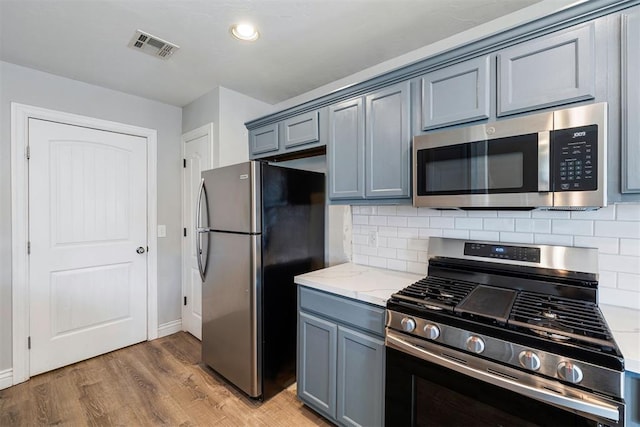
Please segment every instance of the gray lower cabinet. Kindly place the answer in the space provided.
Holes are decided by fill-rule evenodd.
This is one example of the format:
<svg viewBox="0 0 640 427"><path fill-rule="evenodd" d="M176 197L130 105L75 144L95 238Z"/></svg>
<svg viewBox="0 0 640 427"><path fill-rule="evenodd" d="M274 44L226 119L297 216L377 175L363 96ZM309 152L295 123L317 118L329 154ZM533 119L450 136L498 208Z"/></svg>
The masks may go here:
<svg viewBox="0 0 640 427"><path fill-rule="evenodd" d="M329 107L329 136L327 144L329 187L329 199L333 201L353 201L373 199L410 199L410 97L409 82L407 81Z"/></svg>
<svg viewBox="0 0 640 427"><path fill-rule="evenodd" d="M497 57L498 91L497 116L501 116L583 100L595 98L596 82L596 59L595 22L590 22L567 30L545 36L499 51Z"/></svg>
<svg viewBox="0 0 640 427"><path fill-rule="evenodd" d="M384 308L300 286L298 290L298 339L297 386L299 399L335 423L345 426L382 426L384 414L384 368L385 359L384 334Z"/></svg>
<svg viewBox="0 0 640 427"><path fill-rule="evenodd" d="M621 59L622 63L621 76L621 145L622 159L621 171L622 193L640 193L640 80L638 76L640 68L640 7L635 7L622 14L621 19L622 23L621 34Z"/></svg>
<svg viewBox="0 0 640 427"><path fill-rule="evenodd" d="M491 65L489 54L428 73L420 78L421 94L421 113L422 130L426 130L483 119L489 118L490 114Z"/></svg>

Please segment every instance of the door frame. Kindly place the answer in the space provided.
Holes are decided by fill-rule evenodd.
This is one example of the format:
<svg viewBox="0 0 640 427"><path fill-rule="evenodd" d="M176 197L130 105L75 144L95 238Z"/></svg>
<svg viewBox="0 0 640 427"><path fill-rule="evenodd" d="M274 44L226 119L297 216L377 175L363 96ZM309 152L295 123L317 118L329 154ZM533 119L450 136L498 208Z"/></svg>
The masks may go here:
<svg viewBox="0 0 640 427"><path fill-rule="evenodd" d="M185 150L187 141L206 136L208 137L210 159L211 169L218 166L216 161L217 154L214 150L214 123L211 122L202 126L182 134L181 139L181 155L184 162L185 156ZM187 270L185 266L185 258L188 253L187 243L189 239L186 239L183 232L181 251L181 280L182 284L181 289L183 300L186 295L188 279L187 278ZM182 204L181 213L181 223L183 230L186 228L187 221L185 220L186 216L185 207L186 197L185 190L186 178L185 169L183 166L181 177ZM181 304L181 317L184 318L185 304ZM181 326L181 330L186 331L183 321ZM187 230L188 233L193 231Z"/></svg>
<svg viewBox="0 0 640 427"><path fill-rule="evenodd" d="M28 120L32 118L142 137L147 140L147 245L150 249L147 259L147 340L158 338L157 273L157 134L156 130L23 104L11 102L11 144L12 256L12 352L13 356L12 381L14 385L29 380L29 352L27 344L30 329L29 292L29 259L27 248L29 224L28 209L28 165L26 148L28 144Z"/></svg>

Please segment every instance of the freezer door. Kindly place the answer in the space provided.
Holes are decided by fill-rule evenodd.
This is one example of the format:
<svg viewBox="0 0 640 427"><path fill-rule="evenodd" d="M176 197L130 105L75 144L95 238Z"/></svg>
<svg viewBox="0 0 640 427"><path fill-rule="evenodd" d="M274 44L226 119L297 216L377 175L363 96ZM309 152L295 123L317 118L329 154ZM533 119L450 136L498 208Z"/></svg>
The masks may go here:
<svg viewBox="0 0 640 427"><path fill-rule="evenodd" d="M261 187L260 183L261 175L261 164L254 161L203 171L202 176L207 197L209 212L209 227L214 230L244 233L255 233L260 232L261 224Z"/></svg>
<svg viewBox="0 0 640 427"><path fill-rule="evenodd" d="M210 239L208 267L202 293L202 361L250 396L257 397L262 394L262 376L260 360L261 327L259 323L260 315L261 287L260 236L217 232L209 232Z"/></svg>

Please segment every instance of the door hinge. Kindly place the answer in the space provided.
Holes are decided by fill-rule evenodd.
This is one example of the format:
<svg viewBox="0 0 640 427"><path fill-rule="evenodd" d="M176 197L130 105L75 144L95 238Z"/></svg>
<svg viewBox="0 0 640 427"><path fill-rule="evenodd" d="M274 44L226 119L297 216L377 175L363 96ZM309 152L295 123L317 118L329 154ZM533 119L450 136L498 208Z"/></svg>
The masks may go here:
<svg viewBox="0 0 640 427"><path fill-rule="evenodd" d="M29 335L28 340L28 349L31 349L31 338Z"/></svg>
<svg viewBox="0 0 640 427"><path fill-rule="evenodd" d="M186 168L187 167L187 163L186 159L183 159L183 168Z"/></svg>
<svg viewBox="0 0 640 427"><path fill-rule="evenodd" d="M187 303L187 298L188 297L184 296L184 300L183 305L185 305L186 307Z"/></svg>
<svg viewBox="0 0 640 427"><path fill-rule="evenodd" d="M31 146L27 145L26 150L26 158L29 159L30 159L30 147Z"/></svg>
<svg viewBox="0 0 640 427"><path fill-rule="evenodd" d="M186 237L187 235L187 228L183 228L183 236Z"/></svg>
<svg viewBox="0 0 640 427"><path fill-rule="evenodd" d="M29 240L27 243L27 254L30 254L31 250L31 245Z"/></svg>

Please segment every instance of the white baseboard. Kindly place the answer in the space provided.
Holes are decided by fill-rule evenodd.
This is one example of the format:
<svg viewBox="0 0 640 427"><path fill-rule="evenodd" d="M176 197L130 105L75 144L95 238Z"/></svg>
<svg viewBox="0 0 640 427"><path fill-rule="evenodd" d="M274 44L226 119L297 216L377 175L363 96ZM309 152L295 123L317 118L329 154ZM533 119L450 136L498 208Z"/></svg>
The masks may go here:
<svg viewBox="0 0 640 427"><path fill-rule="evenodd" d="M5 369L7 370L0 371L0 390L7 388L13 385L13 374L12 369Z"/></svg>
<svg viewBox="0 0 640 427"><path fill-rule="evenodd" d="M158 332L158 338L162 338L162 337L170 335L174 333L182 331L182 323L181 319L173 321L169 322L159 325Z"/></svg>

